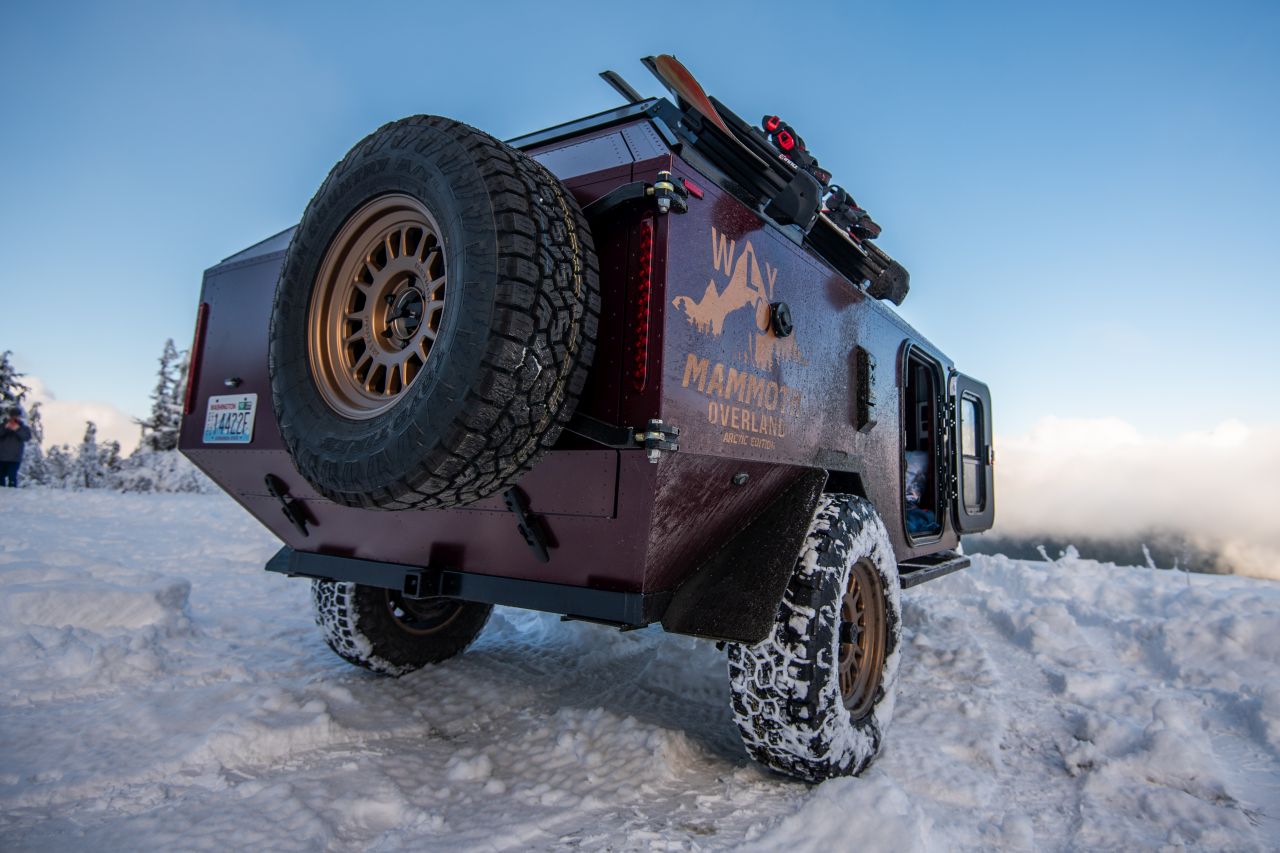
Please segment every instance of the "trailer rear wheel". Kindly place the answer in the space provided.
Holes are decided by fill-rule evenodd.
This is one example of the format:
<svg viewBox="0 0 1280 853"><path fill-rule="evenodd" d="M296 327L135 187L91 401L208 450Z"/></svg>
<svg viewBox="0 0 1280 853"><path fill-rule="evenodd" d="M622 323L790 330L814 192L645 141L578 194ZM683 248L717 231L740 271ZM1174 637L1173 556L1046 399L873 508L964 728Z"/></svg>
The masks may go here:
<svg viewBox="0 0 1280 853"><path fill-rule="evenodd" d="M729 667L734 718L750 756L777 771L810 781L861 773L877 756L892 712L900 652L901 608L896 560L888 533L869 501L850 495L826 495L821 502L768 638L756 645L730 644Z"/></svg>
<svg viewBox="0 0 1280 853"><path fill-rule="evenodd" d="M312 601L316 619L330 648L346 661L382 674L398 676L457 655L471 644L487 622L493 606L442 598L408 599L393 591L347 582L315 580L312 586Z"/></svg>
<svg viewBox="0 0 1280 853"><path fill-rule="evenodd" d="M416 116L387 124L358 144L332 171L307 207L285 257L272 308L269 354L272 401L284 443L299 473L322 495L348 506L388 509L440 508L469 504L510 487L555 441L576 407L594 352L600 302L597 265L589 227L571 193L534 159L473 128L436 116Z"/></svg>

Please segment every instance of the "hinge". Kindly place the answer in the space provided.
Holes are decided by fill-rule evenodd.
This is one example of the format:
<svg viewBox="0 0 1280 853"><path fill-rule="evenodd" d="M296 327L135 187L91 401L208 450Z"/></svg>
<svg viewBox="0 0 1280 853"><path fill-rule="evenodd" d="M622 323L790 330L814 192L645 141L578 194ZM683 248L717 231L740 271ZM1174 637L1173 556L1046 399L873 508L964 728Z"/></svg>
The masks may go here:
<svg viewBox="0 0 1280 853"><path fill-rule="evenodd" d="M590 220L598 220L632 206L653 204L659 214L675 213L682 214L687 212L689 191L682 184L675 182L670 171L659 171L654 184L638 181L622 185L583 207L583 214Z"/></svg>
<svg viewBox="0 0 1280 853"><path fill-rule="evenodd" d="M643 430L636 433L634 440L646 450L650 462L654 463L659 462L661 451L676 452L680 447L675 440L680 434L680 429L673 425L669 425L658 419L651 419Z"/></svg>
<svg viewBox="0 0 1280 853"><path fill-rule="evenodd" d="M948 503L953 502L957 499L959 491L957 466L955 460L956 443L958 439L957 407L954 393L948 395L943 408L945 420L944 440L943 444L945 451L940 454L945 472L946 496Z"/></svg>
<svg viewBox="0 0 1280 853"><path fill-rule="evenodd" d="M657 419L651 419L646 426L638 428L613 426L590 416L576 414L566 426L566 430L603 445L617 449L630 449L639 446L647 451L650 461L657 462L662 451L675 452L680 448L676 440L680 434L680 428Z"/></svg>
<svg viewBox="0 0 1280 853"><path fill-rule="evenodd" d="M646 193L654 198L659 214L666 214L672 211L679 213L687 213L689 192L683 185L675 183L670 172L665 170L658 173L657 180Z"/></svg>
<svg viewBox="0 0 1280 853"><path fill-rule="evenodd" d="M957 461L959 436L958 417L958 373L954 368L949 371L945 406L946 426L946 450L944 461L946 468L946 489L948 502L954 506L959 497L959 466Z"/></svg>

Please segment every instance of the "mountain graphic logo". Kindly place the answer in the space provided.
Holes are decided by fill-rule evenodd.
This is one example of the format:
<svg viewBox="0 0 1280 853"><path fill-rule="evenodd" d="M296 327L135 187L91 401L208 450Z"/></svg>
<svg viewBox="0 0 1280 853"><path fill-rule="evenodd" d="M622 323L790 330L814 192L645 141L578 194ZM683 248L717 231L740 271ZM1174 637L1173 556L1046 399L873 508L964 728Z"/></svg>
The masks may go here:
<svg viewBox="0 0 1280 853"><path fill-rule="evenodd" d="M751 318L749 323L730 325L736 330L742 325L748 326L743 348L738 354L741 359L763 370L771 369L780 362L788 361L805 363L795 335L780 339L771 330L770 311L778 270L766 262L761 264L751 240L744 241L740 246L712 228L712 256L714 272L728 276L722 289L712 277L699 301L683 295L673 298L672 303L700 333L716 338L723 336L729 318L740 312L743 319Z"/></svg>

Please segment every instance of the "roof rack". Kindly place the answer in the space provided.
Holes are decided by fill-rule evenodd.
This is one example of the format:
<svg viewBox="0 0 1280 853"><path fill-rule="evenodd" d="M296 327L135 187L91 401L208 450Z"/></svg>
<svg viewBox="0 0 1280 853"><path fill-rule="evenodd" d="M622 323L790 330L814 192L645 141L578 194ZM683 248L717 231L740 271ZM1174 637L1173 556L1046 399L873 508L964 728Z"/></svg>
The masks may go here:
<svg viewBox="0 0 1280 853"><path fill-rule="evenodd" d="M821 204L822 188L817 179L776 150L766 137L714 97L706 95L688 70L671 55L642 58L643 63L675 97L681 117L675 129L678 134L737 185L726 187L784 229L799 229L802 242L837 270L874 297L901 304L909 289L909 272L872 242L856 239L825 214ZM813 204L813 216L803 216L804 204Z"/></svg>

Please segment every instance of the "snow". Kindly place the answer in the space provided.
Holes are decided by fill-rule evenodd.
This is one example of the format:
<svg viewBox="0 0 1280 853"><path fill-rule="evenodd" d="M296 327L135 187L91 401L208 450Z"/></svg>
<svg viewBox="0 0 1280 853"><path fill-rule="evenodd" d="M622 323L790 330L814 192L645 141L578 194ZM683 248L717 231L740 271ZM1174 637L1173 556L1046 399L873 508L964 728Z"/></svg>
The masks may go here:
<svg viewBox="0 0 1280 853"><path fill-rule="evenodd" d="M396 680L345 665L324 646L311 619L308 584L261 571L277 543L224 495L74 492L33 488L0 492L0 847L7 850L435 849L788 850L1276 849L1280 835L1280 583L1097 564L1069 554L1048 563L976 556L971 570L904 592L904 659L896 713L882 758L862 777L808 786L766 773L748 761L730 718L723 654L710 643L646 630L627 633L513 609L499 609L476 645L459 659Z"/></svg>

